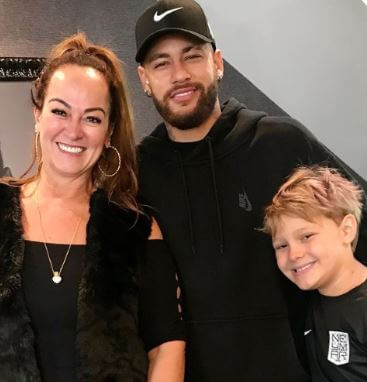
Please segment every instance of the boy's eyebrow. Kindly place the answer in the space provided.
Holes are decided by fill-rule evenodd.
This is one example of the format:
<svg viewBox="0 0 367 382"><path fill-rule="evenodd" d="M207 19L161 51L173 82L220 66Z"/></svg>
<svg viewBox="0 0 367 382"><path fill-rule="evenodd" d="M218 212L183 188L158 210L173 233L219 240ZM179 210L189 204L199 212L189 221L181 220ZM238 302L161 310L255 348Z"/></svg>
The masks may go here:
<svg viewBox="0 0 367 382"><path fill-rule="evenodd" d="M302 234L303 233L311 230L311 231L316 229L314 226L310 227L306 227L304 226L297 229L292 232L292 235ZM273 236L272 241L273 245L276 242L287 241L283 238L278 236ZM312 224L314 223L309 223Z"/></svg>
<svg viewBox="0 0 367 382"><path fill-rule="evenodd" d="M304 226L299 228L294 231L295 234L301 233L305 231L307 231L311 229L313 229L311 230L315 229L314 225L310 226L306 226L308 227ZM310 224L312 224L311 222Z"/></svg>
<svg viewBox="0 0 367 382"><path fill-rule="evenodd" d="M285 241L282 239L277 237L273 239L272 242L273 245L282 241Z"/></svg>

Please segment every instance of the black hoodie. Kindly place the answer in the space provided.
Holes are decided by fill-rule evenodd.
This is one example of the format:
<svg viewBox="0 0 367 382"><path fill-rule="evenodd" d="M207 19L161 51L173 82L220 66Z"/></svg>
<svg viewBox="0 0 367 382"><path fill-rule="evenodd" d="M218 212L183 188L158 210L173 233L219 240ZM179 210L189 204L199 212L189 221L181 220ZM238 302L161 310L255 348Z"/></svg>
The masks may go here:
<svg viewBox="0 0 367 382"><path fill-rule="evenodd" d="M234 381L259 382L300 382L310 381L301 364L304 358L303 330L306 296L283 277L277 268L270 238L258 230L262 225L264 209L280 185L296 165L322 162L341 169L353 176L357 176L298 122L288 117L268 117L264 112L253 111L231 98L224 106L221 116L204 139L193 146L192 150L183 156L169 138L164 124L160 124L139 146L141 196L144 202L153 207L157 219L174 255L183 292L184 314L187 325L187 380L191 382L230 382ZM367 230L365 226L360 233L367 249Z"/></svg>

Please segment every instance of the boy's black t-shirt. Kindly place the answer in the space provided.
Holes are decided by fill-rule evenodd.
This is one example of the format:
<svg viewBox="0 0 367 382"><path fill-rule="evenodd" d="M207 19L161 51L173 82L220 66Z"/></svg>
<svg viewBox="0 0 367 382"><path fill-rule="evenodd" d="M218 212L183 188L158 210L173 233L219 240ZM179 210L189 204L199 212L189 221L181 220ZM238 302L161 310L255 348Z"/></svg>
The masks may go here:
<svg viewBox="0 0 367 382"><path fill-rule="evenodd" d="M313 382L367 382L367 279L361 285L342 295L335 297L328 297L315 293L311 300L310 308L305 330L305 337L311 373Z"/></svg>

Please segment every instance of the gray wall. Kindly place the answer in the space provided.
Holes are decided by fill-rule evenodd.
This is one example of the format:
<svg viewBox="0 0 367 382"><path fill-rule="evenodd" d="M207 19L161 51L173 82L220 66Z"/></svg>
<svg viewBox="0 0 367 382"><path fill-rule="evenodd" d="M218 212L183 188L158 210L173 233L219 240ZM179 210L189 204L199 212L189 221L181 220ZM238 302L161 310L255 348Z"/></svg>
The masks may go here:
<svg viewBox="0 0 367 382"><path fill-rule="evenodd" d="M225 1L201 0L201 3L206 9L219 46L230 63L288 113L301 121L310 129L329 147L360 173L367 177L367 151L365 143L367 126L365 114L367 110L367 6L360 0L229 0Z"/></svg>
<svg viewBox="0 0 367 382"><path fill-rule="evenodd" d="M265 110L271 114L285 114L283 110L301 120L326 144L363 175L367 177L366 152L362 148L364 134L362 113L366 108L366 78L363 74L363 69L366 65L366 7L358 0L229 0L225 2L217 0L200 0L208 14L218 42L227 60L224 80L221 85L221 98L225 99L232 94L252 108ZM152 107L151 100L144 96L138 83L134 58L135 51L133 30L136 18L154 0L78 0L33 0L28 2L21 0L0 0L0 56L45 56L51 45L79 30L85 31L91 40L111 46L125 63L135 107L139 138L148 133L160 119ZM14 174L19 175L29 158L29 142L34 131L29 94L29 83L4 83L0 84L0 114L2 118L0 133L4 164L11 167ZM268 98L259 89L268 94Z"/></svg>

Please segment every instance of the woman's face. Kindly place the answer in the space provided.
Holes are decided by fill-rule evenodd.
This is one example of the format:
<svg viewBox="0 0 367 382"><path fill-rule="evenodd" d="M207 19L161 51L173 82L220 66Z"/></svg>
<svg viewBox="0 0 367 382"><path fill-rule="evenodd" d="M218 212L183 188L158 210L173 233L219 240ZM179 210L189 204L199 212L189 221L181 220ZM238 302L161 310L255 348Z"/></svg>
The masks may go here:
<svg viewBox="0 0 367 382"><path fill-rule="evenodd" d="M66 65L57 69L51 77L46 93L42 110L35 110L36 127L40 133L40 144L42 152L43 169L50 175L74 178L85 177L86 182L90 180L91 172L108 140L108 131L110 104L110 100L107 82L100 72L90 67L84 67L76 65Z"/></svg>

